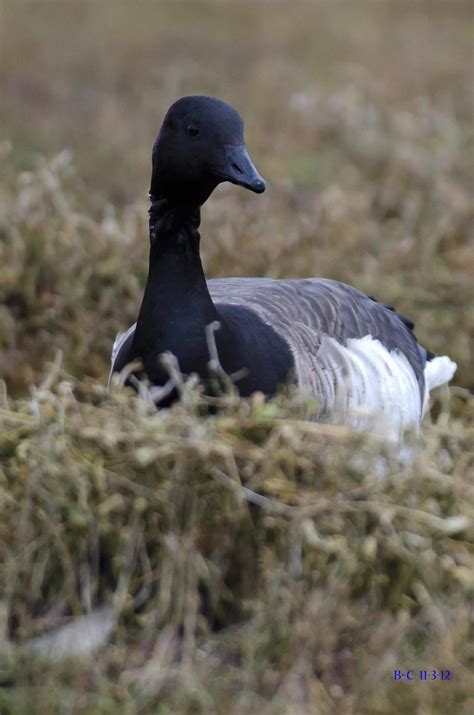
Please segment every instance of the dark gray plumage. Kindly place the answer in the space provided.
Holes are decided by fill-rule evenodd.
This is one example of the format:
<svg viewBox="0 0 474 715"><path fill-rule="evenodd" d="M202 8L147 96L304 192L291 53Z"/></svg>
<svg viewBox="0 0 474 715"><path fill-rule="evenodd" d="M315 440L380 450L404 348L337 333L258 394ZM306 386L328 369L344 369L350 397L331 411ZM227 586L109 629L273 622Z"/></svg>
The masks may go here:
<svg viewBox="0 0 474 715"><path fill-rule="evenodd" d="M309 351L314 357L320 347L322 335L330 336L345 346L349 338L360 338L369 335L378 340L390 351L396 350L404 354L412 367L422 395L424 390L424 367L426 360L426 350L420 346L405 320L393 310L351 286L330 279L316 278L282 280L257 278L229 278L208 280L209 289L215 304L228 303L247 306L275 328L279 334L287 338L297 352Z"/></svg>

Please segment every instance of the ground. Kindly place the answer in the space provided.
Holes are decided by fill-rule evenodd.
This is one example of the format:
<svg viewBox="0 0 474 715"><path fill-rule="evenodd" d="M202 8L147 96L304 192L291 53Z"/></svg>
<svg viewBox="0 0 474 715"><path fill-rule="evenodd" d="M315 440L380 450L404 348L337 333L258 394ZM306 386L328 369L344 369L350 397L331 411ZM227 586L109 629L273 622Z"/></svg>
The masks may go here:
<svg viewBox="0 0 474 715"><path fill-rule="evenodd" d="M0 713L334 713L472 713L473 484L473 346L474 318L472 228L472 8L468 2L341 2L26 2L5 2L2 9L0 239ZM186 384L180 406L157 413L118 385L106 392L109 355L114 336L136 318L147 270L147 198L152 143L169 103L188 93L217 95L233 104L245 119L248 148L269 189L259 197L232 186L220 186L203 210L202 243L206 275L326 276L346 281L392 305L415 321L417 338L434 353L448 354L460 365L450 391L440 390L420 440L409 435L410 461L367 436L304 420L312 405L289 393L266 405L259 396L241 402L230 387L211 417L197 385ZM31 653L32 638L113 602L108 642L90 657L56 662ZM394 669L450 669L450 681L394 681Z"/></svg>

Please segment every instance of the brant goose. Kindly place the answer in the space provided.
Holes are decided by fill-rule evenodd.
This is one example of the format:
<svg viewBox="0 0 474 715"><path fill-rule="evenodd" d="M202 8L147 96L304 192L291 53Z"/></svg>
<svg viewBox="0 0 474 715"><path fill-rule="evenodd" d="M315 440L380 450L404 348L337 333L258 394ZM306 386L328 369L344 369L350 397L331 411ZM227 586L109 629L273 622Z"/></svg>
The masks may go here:
<svg viewBox="0 0 474 715"><path fill-rule="evenodd" d="M260 391L270 397L290 379L305 393L317 399L322 419L359 426L387 426L393 436L399 437L406 426L419 425L427 408L430 390L451 380L457 366L447 356L435 357L418 343L413 332L413 323L385 305L350 286L328 279L277 280L266 278L231 278L206 281L199 253L200 208L220 182L228 181L261 194L266 185L253 164L244 143L242 118L231 106L220 100L202 95L180 98L167 112L153 149L149 220L150 246L149 273L137 322L116 338L113 348L111 374L122 371L131 362L140 361L142 370L129 375L128 382L138 387L139 377L146 376L152 394L160 397L159 404L169 404L177 394L159 388L169 384L169 373L159 356L168 351L175 355L183 374L196 373L205 381L210 376L210 358L207 326L217 321L220 326L214 335L220 363L227 374L240 373L237 386L242 397Z"/></svg>

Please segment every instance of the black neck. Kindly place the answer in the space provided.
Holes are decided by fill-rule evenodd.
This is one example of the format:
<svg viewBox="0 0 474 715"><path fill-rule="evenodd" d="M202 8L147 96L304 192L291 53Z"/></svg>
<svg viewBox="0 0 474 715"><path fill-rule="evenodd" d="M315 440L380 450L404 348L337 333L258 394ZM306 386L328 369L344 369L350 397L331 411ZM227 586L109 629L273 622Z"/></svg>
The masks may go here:
<svg viewBox="0 0 474 715"><path fill-rule="evenodd" d="M218 317L207 287L199 252L200 236L199 232L200 218L199 206L180 205L163 198L153 200L149 213L150 247L149 273L135 333L135 350L145 364L148 374L153 367L146 364L158 354L169 350L175 354L180 362L185 359L182 348L192 340L205 339L205 327Z"/></svg>
<svg viewBox="0 0 474 715"><path fill-rule="evenodd" d="M171 202L169 199L152 197L152 202L149 212L149 231L151 251L162 255L166 253L181 254L184 250L184 254L199 252L199 246L200 236L199 232L200 218L200 210L199 206Z"/></svg>

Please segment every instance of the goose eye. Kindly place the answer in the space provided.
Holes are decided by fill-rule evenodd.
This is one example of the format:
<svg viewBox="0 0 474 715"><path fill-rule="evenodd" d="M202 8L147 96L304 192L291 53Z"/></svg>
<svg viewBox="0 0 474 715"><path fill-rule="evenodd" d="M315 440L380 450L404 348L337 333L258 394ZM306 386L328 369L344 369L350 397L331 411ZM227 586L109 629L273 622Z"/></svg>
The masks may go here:
<svg viewBox="0 0 474 715"><path fill-rule="evenodd" d="M194 125L188 125L186 129L187 133L191 136L194 137L198 136L200 133L199 129Z"/></svg>

